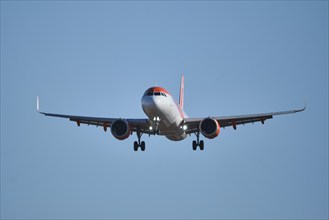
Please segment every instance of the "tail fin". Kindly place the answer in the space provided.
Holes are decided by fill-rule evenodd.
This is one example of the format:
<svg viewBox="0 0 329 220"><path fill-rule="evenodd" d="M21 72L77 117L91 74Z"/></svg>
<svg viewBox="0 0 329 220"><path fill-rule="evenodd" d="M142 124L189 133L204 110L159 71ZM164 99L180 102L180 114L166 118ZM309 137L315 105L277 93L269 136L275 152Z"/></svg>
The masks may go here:
<svg viewBox="0 0 329 220"><path fill-rule="evenodd" d="M179 105L181 108L182 109L183 109L184 103L184 76L182 73L181 80L180 90L179 101Z"/></svg>

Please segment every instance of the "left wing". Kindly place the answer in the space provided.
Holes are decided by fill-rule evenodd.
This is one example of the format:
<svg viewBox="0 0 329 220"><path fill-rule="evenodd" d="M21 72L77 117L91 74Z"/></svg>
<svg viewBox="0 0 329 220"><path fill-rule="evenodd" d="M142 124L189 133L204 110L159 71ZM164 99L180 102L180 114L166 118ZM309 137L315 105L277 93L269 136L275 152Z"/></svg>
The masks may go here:
<svg viewBox="0 0 329 220"><path fill-rule="evenodd" d="M226 128L224 127L232 126L235 130L237 127L237 125L251 123L258 122L262 122L260 123L264 124L265 120L273 118L273 116L279 115L290 114L300 112L305 110L306 108L306 102L304 108L300 109L285 111L274 112L268 113L253 114L247 115L233 116L215 117L211 117L216 120L221 128ZM186 131L187 134L194 133L198 131L199 130L199 126L200 122L205 118L185 118L184 121L188 128Z"/></svg>
<svg viewBox="0 0 329 220"><path fill-rule="evenodd" d="M39 97L37 97L37 111L41 114L48 116L55 117L66 118L77 123L78 127L81 124L94 125L98 127L99 126L103 127L104 131L108 130L106 129L112 126L110 125L115 121L123 118L109 118L97 117L79 116L75 115L55 114L51 113L41 112L39 108ZM123 119L128 122L130 127L131 131L136 132L138 131L142 133L152 134L149 130L149 123L150 125L149 119Z"/></svg>

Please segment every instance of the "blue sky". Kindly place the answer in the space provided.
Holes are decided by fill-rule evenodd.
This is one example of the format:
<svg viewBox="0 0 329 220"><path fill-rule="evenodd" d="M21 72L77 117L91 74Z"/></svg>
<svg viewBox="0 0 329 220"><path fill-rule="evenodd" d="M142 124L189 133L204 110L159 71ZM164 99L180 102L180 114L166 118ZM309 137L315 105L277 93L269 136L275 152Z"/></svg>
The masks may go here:
<svg viewBox="0 0 329 220"><path fill-rule="evenodd" d="M328 1L178 1L124 1L49 1L1 1L1 218L63 219L78 218L265 218L328 219ZM145 117L140 105L141 96L147 88L156 84L164 87L178 99L180 74L185 73L185 111L192 117L235 115L285 110L303 107L305 95L309 97L307 111L297 114L277 117L262 124L239 126L235 132L232 128L222 129L218 138L213 140L205 139L205 151L192 151L192 136L181 142L172 142L162 137L143 137L147 145L146 152L133 152L132 142L137 138L133 135L125 141L118 141L100 128L79 126L67 120L43 117L35 112L36 96L40 95L42 111L82 115L116 117Z"/></svg>

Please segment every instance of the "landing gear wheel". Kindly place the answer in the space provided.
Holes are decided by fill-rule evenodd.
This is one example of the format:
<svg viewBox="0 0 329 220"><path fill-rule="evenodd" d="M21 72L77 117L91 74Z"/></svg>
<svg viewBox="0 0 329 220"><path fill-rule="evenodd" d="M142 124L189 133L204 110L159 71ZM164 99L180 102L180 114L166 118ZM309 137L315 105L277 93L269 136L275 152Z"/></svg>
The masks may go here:
<svg viewBox="0 0 329 220"><path fill-rule="evenodd" d="M134 151L138 151L138 144L136 140L134 143Z"/></svg>
<svg viewBox="0 0 329 220"><path fill-rule="evenodd" d="M194 140L192 143L193 150L195 151L199 145L201 151L205 150L204 149L204 141L199 139L200 135L200 134L199 130L198 132L195 132L195 133L197 140Z"/></svg>
<svg viewBox="0 0 329 220"><path fill-rule="evenodd" d="M144 151L145 151L145 142L143 140L141 143L141 150Z"/></svg>
<svg viewBox="0 0 329 220"><path fill-rule="evenodd" d="M204 141L202 139L199 144L200 150L203 151L204 149Z"/></svg>
<svg viewBox="0 0 329 220"><path fill-rule="evenodd" d="M145 142L140 140L143 133L141 133L138 129L137 132L136 131L138 141L134 141L134 151L138 151L139 146L141 149L141 151L145 151Z"/></svg>
<svg viewBox="0 0 329 220"><path fill-rule="evenodd" d="M194 152L197 148L197 144L195 140L192 142L193 151L194 149Z"/></svg>

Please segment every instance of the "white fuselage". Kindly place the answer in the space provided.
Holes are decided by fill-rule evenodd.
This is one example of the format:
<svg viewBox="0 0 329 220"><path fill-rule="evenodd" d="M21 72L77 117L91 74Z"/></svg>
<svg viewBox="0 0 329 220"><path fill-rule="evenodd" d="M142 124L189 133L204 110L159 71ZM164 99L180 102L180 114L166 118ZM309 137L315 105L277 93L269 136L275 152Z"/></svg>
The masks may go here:
<svg viewBox="0 0 329 220"><path fill-rule="evenodd" d="M160 87L152 87L145 92L143 96L141 101L143 110L148 117L153 123L152 127L157 130L158 134L165 135L168 139L176 141L182 140L187 137L182 126L183 121L185 116L183 111L170 94L164 89Z"/></svg>

